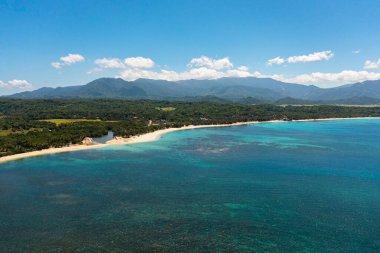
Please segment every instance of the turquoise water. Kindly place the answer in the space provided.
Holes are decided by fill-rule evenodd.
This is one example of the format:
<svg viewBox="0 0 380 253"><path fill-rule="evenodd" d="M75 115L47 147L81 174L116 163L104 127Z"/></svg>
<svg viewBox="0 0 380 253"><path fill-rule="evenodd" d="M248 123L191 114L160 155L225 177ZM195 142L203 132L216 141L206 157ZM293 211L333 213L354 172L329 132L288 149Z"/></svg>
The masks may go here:
<svg viewBox="0 0 380 253"><path fill-rule="evenodd" d="M101 143L103 144L107 142L108 141L112 140L114 136L114 133L112 131L108 131L107 134L107 135L101 137L93 138L93 141L97 143Z"/></svg>
<svg viewBox="0 0 380 253"><path fill-rule="evenodd" d="M16 161L0 165L0 252L380 252L380 120L343 120L339 121L270 123L222 128L213 128L182 131L164 135L160 141L126 146L112 146L102 149L59 154Z"/></svg>

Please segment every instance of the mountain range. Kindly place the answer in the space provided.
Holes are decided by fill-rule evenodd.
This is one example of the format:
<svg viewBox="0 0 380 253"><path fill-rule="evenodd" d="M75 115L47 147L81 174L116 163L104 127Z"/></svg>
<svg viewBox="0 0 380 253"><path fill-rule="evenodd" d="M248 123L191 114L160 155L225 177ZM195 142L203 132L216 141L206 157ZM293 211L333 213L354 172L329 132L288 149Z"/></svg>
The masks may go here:
<svg viewBox="0 0 380 253"><path fill-rule="evenodd" d="M245 78L224 78L212 80L194 80L172 81L145 79L138 79L134 81L129 81L119 78L100 78L84 85L72 86L53 88L46 87L35 90L17 93L7 97L16 98L32 99L41 98L110 98L133 99L179 100L198 100L202 99L209 100L225 100L249 103L280 103L297 104L320 103L375 104L380 104L380 80L368 81L352 84L348 84L333 88L322 88L312 85L308 86L299 84L287 83L268 78L260 78L249 77Z"/></svg>

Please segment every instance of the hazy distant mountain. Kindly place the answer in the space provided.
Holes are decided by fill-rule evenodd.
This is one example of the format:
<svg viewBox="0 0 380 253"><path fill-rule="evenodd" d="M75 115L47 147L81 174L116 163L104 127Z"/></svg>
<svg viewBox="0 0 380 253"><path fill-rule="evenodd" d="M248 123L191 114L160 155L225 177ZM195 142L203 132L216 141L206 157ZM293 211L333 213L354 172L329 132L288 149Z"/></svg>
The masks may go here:
<svg viewBox="0 0 380 253"><path fill-rule="evenodd" d="M199 100L199 98L208 98L248 102L274 102L278 101L282 102L307 103L311 101L329 102L338 100L342 101L357 101L363 104L368 103L376 103L380 97L380 80L374 81L368 81L360 83L345 85L335 88L324 89L312 86L280 82L269 78L250 78L224 78L213 80L188 80L173 82L161 80L143 79L139 79L135 81L128 81L118 78L101 78L93 81L85 85L54 88L43 88L33 91L19 93L9 96L15 98L120 98L137 99L141 98L152 99L172 99Z"/></svg>
<svg viewBox="0 0 380 253"><path fill-rule="evenodd" d="M9 97L22 98L107 98L142 97L147 97L146 92L142 89L132 84L121 79L109 78L102 78L93 81L85 85L79 86L73 86L53 88L43 88L33 91L23 92L12 95Z"/></svg>
<svg viewBox="0 0 380 253"><path fill-rule="evenodd" d="M366 81L358 83L352 84L343 85L335 88L326 89L322 89L318 92L309 97L310 99L319 100L329 100L348 99L356 97L357 98L380 98L380 80L376 80L372 81Z"/></svg>

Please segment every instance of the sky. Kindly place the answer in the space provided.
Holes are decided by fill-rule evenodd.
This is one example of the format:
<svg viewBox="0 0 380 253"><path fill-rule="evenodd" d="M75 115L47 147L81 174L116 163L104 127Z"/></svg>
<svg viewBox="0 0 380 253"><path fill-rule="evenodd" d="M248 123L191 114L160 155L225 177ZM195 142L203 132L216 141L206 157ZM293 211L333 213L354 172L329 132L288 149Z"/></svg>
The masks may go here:
<svg viewBox="0 0 380 253"><path fill-rule="evenodd" d="M374 0L287 0L149 0L0 0L0 94L7 94L46 87L81 85L101 77L119 77L129 81L141 78L163 79L172 81L190 79L214 79L224 77L269 77L277 80L327 88L349 83L380 79L380 0Z"/></svg>

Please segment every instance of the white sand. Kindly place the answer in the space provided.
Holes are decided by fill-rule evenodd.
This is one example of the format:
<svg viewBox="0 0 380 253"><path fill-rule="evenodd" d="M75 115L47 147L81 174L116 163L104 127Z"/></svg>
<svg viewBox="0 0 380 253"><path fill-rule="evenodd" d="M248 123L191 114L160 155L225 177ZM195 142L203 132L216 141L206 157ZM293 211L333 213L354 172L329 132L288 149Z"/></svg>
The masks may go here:
<svg viewBox="0 0 380 253"><path fill-rule="evenodd" d="M109 141L105 144L81 145L73 145L64 147L56 148L52 148L24 153L0 157L0 163L2 163L25 158L44 155L67 152L83 150L95 149L105 147L111 145L122 145L154 141L159 139L163 134L172 133L170 132L185 130L201 128L220 127L225 127L242 125L264 123L291 122L321 121L326 120L336 120L359 119L380 119L380 117L362 117L358 118L337 118L315 119L310 119L289 121L277 120L259 122L259 121L240 122L229 124L205 125L191 125L178 128L171 128L159 130L153 132L127 138L118 137L114 139Z"/></svg>

